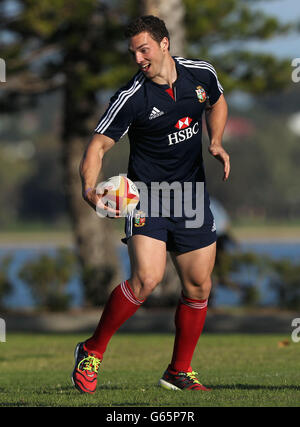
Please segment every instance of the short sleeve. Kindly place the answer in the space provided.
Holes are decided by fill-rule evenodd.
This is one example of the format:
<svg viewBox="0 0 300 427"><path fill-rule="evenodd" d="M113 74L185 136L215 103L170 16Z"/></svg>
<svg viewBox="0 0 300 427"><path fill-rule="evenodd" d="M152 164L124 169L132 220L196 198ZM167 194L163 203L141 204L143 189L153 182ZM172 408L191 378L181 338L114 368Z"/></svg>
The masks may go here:
<svg viewBox="0 0 300 427"><path fill-rule="evenodd" d="M131 102L132 98L128 96L124 90L119 90L111 99L108 107L105 112L100 119L94 131L96 133L103 134L111 138L116 142L124 135L128 132L129 127L133 120L133 111Z"/></svg>
<svg viewBox="0 0 300 427"><path fill-rule="evenodd" d="M212 64L206 61L197 59L188 59L181 57L174 57L179 64L191 73L194 79L202 85L202 83L207 93L208 98L211 105L215 104L223 93L223 88L218 79L216 71Z"/></svg>
<svg viewBox="0 0 300 427"><path fill-rule="evenodd" d="M221 95L222 95L224 91L222 86L219 81L218 78L216 71L212 65L208 63L209 75L210 77L208 94L209 98L210 105L212 105L216 103Z"/></svg>

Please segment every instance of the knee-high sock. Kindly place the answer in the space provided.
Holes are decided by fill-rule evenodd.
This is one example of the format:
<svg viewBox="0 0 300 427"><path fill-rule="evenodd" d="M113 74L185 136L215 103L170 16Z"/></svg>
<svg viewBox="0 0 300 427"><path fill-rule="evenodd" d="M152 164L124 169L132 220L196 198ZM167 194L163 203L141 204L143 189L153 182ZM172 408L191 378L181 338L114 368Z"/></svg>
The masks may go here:
<svg viewBox="0 0 300 427"><path fill-rule="evenodd" d="M176 332L173 353L172 360L170 366L173 370L187 372L191 371L191 361L199 338L203 329L207 310L207 299L201 300L195 300L186 297L182 294L178 304L175 316L175 320Z"/></svg>
<svg viewBox="0 0 300 427"><path fill-rule="evenodd" d="M94 353L98 358L102 359L108 343L113 334L121 327L124 322L134 314L144 301L145 300L139 300L135 297L127 280L116 287L112 292L105 306L101 317L97 327L92 337L87 340L84 344L84 348L90 353Z"/></svg>

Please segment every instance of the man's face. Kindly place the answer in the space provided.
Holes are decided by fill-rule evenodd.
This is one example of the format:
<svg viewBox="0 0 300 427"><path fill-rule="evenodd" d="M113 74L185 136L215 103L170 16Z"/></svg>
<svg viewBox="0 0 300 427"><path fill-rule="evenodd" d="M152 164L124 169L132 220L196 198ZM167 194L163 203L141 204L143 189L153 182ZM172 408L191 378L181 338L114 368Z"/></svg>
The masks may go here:
<svg viewBox="0 0 300 427"><path fill-rule="evenodd" d="M147 78L154 79L160 72L164 63L165 56L168 46L168 39L164 38L160 43L154 40L148 32L143 32L138 34L130 39L129 50L132 54L139 68L140 68Z"/></svg>

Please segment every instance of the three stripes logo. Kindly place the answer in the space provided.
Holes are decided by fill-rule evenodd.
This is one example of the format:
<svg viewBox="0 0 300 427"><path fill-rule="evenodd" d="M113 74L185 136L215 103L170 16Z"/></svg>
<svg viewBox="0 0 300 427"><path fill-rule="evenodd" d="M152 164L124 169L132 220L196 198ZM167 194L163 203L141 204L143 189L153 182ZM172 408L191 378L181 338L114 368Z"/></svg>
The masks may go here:
<svg viewBox="0 0 300 427"><path fill-rule="evenodd" d="M159 117L164 114L164 112L159 110L158 108L154 107L153 108L149 117L149 120L155 119L155 118Z"/></svg>
<svg viewBox="0 0 300 427"><path fill-rule="evenodd" d="M96 133L104 133L109 127L116 117L118 113L123 107L128 100L141 88L146 78L142 76L142 73L139 73L135 78L133 84L129 89L120 91L116 99L110 105L103 117L102 117L95 130ZM128 129L123 133L123 137L128 130Z"/></svg>
<svg viewBox="0 0 300 427"><path fill-rule="evenodd" d="M116 97L111 103L106 112L102 117L99 122L95 130L96 133L104 133L109 127L116 118L119 112L124 106L129 99L142 87L146 79L142 72L139 72L135 78L130 87L120 91L116 96ZM211 64L204 61L194 60L189 60L185 58L181 57L175 57L176 61L181 65L188 68L195 68L204 69L210 71L213 75L216 80L217 85L220 93L223 93L223 89L221 85L218 80L216 72L214 68ZM161 111L154 107L151 112L149 118L151 120L160 116L165 113ZM3 69L4 64L0 62L0 81L5 77L1 76L1 64ZM122 136L123 136L127 133L129 126L124 132Z"/></svg>

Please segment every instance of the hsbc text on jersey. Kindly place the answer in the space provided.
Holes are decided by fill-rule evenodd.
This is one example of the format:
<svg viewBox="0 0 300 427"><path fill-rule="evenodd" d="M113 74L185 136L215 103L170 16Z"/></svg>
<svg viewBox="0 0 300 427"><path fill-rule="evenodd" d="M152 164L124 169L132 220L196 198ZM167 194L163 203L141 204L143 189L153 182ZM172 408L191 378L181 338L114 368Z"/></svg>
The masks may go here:
<svg viewBox="0 0 300 427"><path fill-rule="evenodd" d="M205 61L180 57L173 57L177 76L171 87L167 84L159 84L145 77L144 73L140 70L121 88L113 96L107 109L100 119L95 129L96 133L103 134L117 142L127 133L130 146L127 175L135 184L142 183L146 190L145 200L148 204L148 212L146 207L140 207L146 219L142 226L134 225L133 217L126 222L129 235L135 233L161 236L161 224L168 224L171 229L175 223L187 233L185 249L199 247L199 243L207 245L212 243L216 237L208 192L205 183L204 161L202 153L202 118L208 104L213 107L223 93L223 89L218 79L216 71L212 65ZM162 192L161 183L165 183L170 187ZM156 182L159 187L156 197L153 186ZM178 184L178 193L175 198L174 188ZM153 206L159 209L159 218ZM200 234L191 234L197 229ZM163 220L171 218L170 222ZM200 186L202 191L196 190Z"/></svg>
<svg viewBox="0 0 300 427"><path fill-rule="evenodd" d="M189 139L199 132L199 124L197 121L193 126L189 126L189 125L192 121L193 120L188 117L185 118L180 120L179 120L175 126L176 127L182 129L177 132L168 135L169 144L167 145L173 145L184 141Z"/></svg>

